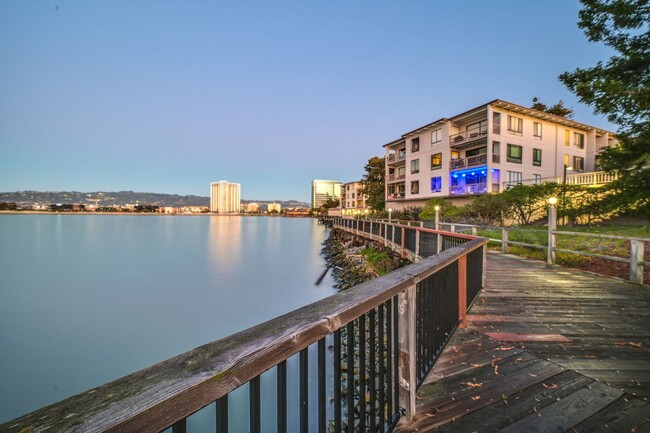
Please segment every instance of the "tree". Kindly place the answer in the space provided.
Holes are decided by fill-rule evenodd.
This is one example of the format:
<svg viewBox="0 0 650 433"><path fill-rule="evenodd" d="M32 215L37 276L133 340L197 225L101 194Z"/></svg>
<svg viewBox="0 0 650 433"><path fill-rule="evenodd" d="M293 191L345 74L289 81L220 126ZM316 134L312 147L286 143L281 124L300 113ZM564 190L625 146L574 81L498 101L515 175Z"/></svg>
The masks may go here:
<svg viewBox="0 0 650 433"><path fill-rule="evenodd" d="M337 208L341 202L337 199L329 198L321 205L320 210L321 213L326 213L328 209L333 208Z"/></svg>
<svg viewBox="0 0 650 433"><path fill-rule="evenodd" d="M439 215L440 219L441 219L455 213L455 207L450 200L445 199L441 198L433 198L428 200L424 207L419 214L419 218L422 220L435 220L435 207L439 205Z"/></svg>
<svg viewBox="0 0 650 433"><path fill-rule="evenodd" d="M364 168L366 172L362 180L363 186L360 192L367 196L366 203L370 207L375 211L379 211L384 210L385 206L385 158L381 157L371 157L368 161Z"/></svg>
<svg viewBox="0 0 650 433"><path fill-rule="evenodd" d="M507 203L506 215L514 220L521 225L527 225L535 218L541 217L548 206L548 199L552 196L557 196L561 186L554 183L542 183L544 184L522 185L518 185L504 191L500 195Z"/></svg>
<svg viewBox="0 0 650 433"><path fill-rule="evenodd" d="M570 118L573 116L573 110L565 106L562 100L550 107L543 103L535 96L532 101L533 103L530 108L540 111L547 112L547 113L563 117Z"/></svg>
<svg viewBox="0 0 650 433"><path fill-rule="evenodd" d="M617 192L611 197L625 210L650 218L650 25L650 7L647 0L582 0L583 7L579 14L579 26L590 41L603 43L618 52L606 62L599 62L593 67L563 73L558 77L582 102L593 106L596 113L606 115L610 122L617 124L620 128L617 132L619 146L606 148L600 155L601 166L607 171L617 171L620 178L608 187Z"/></svg>
<svg viewBox="0 0 650 433"><path fill-rule="evenodd" d="M509 205L502 194L485 194L476 197L469 203L463 207L463 215L471 221L480 225L501 225Z"/></svg>

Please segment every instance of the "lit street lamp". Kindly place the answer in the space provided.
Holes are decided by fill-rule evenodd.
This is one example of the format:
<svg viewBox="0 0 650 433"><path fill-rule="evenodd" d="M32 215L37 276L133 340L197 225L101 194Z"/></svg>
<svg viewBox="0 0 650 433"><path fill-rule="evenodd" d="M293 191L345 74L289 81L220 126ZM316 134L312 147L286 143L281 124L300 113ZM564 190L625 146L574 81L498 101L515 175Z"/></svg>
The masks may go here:
<svg viewBox="0 0 650 433"><path fill-rule="evenodd" d="M389 222L391 222L392 213L393 209L391 208L388 209L389 217Z"/></svg>

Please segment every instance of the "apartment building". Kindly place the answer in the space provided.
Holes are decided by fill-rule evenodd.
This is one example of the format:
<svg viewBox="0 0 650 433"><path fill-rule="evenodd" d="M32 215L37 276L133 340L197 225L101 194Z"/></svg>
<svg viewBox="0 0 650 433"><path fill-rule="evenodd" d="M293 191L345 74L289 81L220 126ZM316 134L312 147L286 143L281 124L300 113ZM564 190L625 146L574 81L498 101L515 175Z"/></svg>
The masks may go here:
<svg viewBox="0 0 650 433"><path fill-rule="evenodd" d="M316 180L318 179L312 181L311 188L311 205L312 209L317 209L329 199L337 200L341 200L341 188L344 182L332 180Z"/></svg>
<svg viewBox="0 0 650 433"><path fill-rule="evenodd" d="M224 180L217 182L212 182L210 185L210 211L218 213L239 213L241 209L241 200L240 196L241 192L241 186L237 183L231 183Z"/></svg>
<svg viewBox="0 0 650 433"><path fill-rule="evenodd" d="M462 204L471 196L488 193L497 193L510 186L525 183L538 183L544 179L563 175L566 165L573 173L598 171L598 155L602 148L616 144L614 133L565 118L500 100L495 100L452 117L440 119L404 134L398 139L384 145L386 160L386 207L397 209L412 206L422 206L432 197L449 198Z"/></svg>
<svg viewBox="0 0 650 433"><path fill-rule="evenodd" d="M365 214L368 209L366 202L367 196L360 192L364 184L360 181L356 181L343 184L341 195L341 211L342 215L352 215Z"/></svg>

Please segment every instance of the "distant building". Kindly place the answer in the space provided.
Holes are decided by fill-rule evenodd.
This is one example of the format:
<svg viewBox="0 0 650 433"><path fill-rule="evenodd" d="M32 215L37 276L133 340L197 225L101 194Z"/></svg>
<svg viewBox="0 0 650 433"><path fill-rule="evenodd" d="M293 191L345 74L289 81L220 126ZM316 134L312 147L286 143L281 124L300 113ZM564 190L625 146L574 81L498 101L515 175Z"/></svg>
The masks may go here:
<svg viewBox="0 0 650 433"><path fill-rule="evenodd" d="M252 202L242 206L242 210L244 210L251 213L260 211L260 206L258 203Z"/></svg>
<svg viewBox="0 0 650 433"><path fill-rule="evenodd" d="M361 189L363 188L363 183L360 181L350 182L343 185L341 196L341 215L351 215L366 214L369 210L366 204L367 196L361 193Z"/></svg>
<svg viewBox="0 0 650 433"><path fill-rule="evenodd" d="M269 203L267 206L267 210L268 212L272 212L275 211L279 213L281 210L281 204L277 203Z"/></svg>
<svg viewBox="0 0 650 433"><path fill-rule="evenodd" d="M328 199L339 200L341 199L341 189L344 182L331 180L312 180L311 197L311 205L312 209L320 208Z"/></svg>
<svg viewBox="0 0 650 433"><path fill-rule="evenodd" d="M210 211L218 213L239 213L241 209L240 194L240 184L236 183L230 183L224 180L211 183L210 196Z"/></svg>

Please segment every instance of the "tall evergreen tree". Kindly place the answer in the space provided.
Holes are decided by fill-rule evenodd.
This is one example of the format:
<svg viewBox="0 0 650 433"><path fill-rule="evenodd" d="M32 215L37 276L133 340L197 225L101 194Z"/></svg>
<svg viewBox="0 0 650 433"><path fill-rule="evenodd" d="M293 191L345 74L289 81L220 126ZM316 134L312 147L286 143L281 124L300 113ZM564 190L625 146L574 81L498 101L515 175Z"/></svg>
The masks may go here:
<svg viewBox="0 0 650 433"><path fill-rule="evenodd" d="M610 121L619 125L617 136L620 145L605 149L601 154L601 166L608 171L618 171L620 179L610 186L619 192L613 197L619 207L650 218L650 2L646 0L581 0L583 7L579 14L579 26L590 41L603 43L618 52L605 63L600 61L593 67L562 73L559 78L582 102L593 106L596 113L605 114Z"/></svg>
<svg viewBox="0 0 650 433"><path fill-rule="evenodd" d="M382 211L385 207L385 158L381 157L372 157L364 167L366 172L363 178L363 188L361 189L361 193L366 195L367 197L366 203L375 211Z"/></svg>

